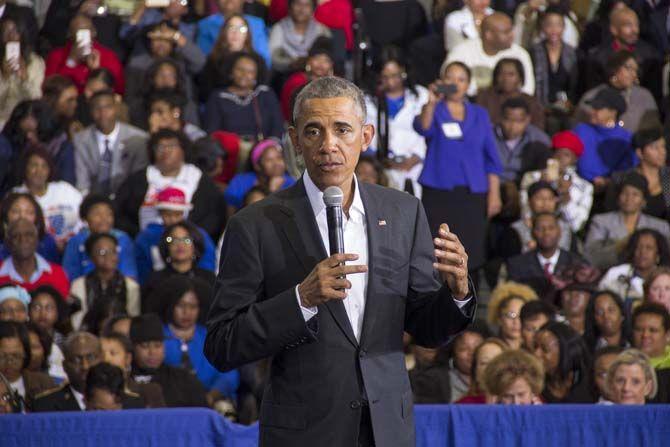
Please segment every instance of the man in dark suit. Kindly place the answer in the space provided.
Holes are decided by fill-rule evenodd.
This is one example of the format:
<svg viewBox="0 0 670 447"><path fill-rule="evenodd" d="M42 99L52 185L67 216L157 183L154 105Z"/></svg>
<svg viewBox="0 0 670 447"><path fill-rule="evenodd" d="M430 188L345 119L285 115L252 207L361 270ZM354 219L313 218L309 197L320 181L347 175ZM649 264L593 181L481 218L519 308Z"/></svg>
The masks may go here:
<svg viewBox="0 0 670 447"><path fill-rule="evenodd" d="M508 259L507 264L508 279L514 281L528 285L534 289L540 297L548 302L553 303L556 288L560 286L561 274L569 268L588 263L580 255L561 249L559 245L561 230L557 215L550 213L541 213L533 217L532 235L537 245L536 249Z"/></svg>
<svg viewBox="0 0 670 447"><path fill-rule="evenodd" d="M297 95L294 110L294 127L290 128L292 143L305 160L306 170L299 183L237 213L228 224L222 249L215 301L210 311L205 353L212 364L223 371L260 359L271 357L270 375L260 410L260 446L413 446L415 441L411 391L403 355L403 330L411 334L417 344L429 347L439 346L466 327L474 315L475 301L467 276L467 255L457 237L443 224L433 243L421 202L409 194L358 182L353 173L360 155L370 144L375 128L365 124L365 105L361 91L348 81L330 76L312 82ZM334 185L343 189L344 243L346 254L328 255L328 232L322 190Z"/></svg>
<svg viewBox="0 0 670 447"><path fill-rule="evenodd" d="M58 387L44 392L36 396L32 404L32 412L81 411L86 409L84 394L86 386L86 379L90 369L102 361L102 352L99 338L87 332L76 332L67 337L64 347L64 360L63 365L69 381ZM144 402L139 395L128 390L124 390L122 401L123 408L145 408Z"/></svg>

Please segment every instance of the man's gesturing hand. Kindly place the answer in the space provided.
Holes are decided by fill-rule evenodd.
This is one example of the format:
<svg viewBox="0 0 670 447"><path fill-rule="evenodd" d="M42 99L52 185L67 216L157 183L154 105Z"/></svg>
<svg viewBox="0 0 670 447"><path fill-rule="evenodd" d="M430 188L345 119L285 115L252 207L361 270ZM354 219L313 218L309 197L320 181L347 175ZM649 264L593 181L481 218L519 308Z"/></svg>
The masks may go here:
<svg viewBox="0 0 670 447"><path fill-rule="evenodd" d="M362 273L367 272L367 265L339 265L346 261L355 261L360 257L355 254L335 254L316 265L312 271L302 283L298 285L298 290L300 297L301 305L306 308L313 307L333 299L342 300L347 296L346 290L351 288L351 282L344 277L348 274Z"/></svg>
<svg viewBox="0 0 670 447"><path fill-rule="evenodd" d="M438 237L434 239L436 263L434 263L434 268L440 272L443 280L449 287L455 299L462 299L466 297L469 291L468 270L468 256L458 237L453 233L449 231L448 225L443 223L440 226Z"/></svg>

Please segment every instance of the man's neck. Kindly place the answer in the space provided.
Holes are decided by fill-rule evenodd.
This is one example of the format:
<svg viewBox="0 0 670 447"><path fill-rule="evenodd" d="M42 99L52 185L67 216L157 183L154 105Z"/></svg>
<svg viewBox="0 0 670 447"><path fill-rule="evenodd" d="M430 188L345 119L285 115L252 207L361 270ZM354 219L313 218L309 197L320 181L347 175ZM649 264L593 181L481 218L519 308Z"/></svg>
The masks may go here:
<svg viewBox="0 0 670 447"><path fill-rule="evenodd" d="M12 258L13 265L17 273L27 282L28 282L33 274L37 269L37 261L35 256L23 259Z"/></svg>
<svg viewBox="0 0 670 447"><path fill-rule="evenodd" d="M489 44L488 44L484 41L482 41L482 46L484 53L488 56L495 56L499 51L493 46Z"/></svg>
<svg viewBox="0 0 670 447"><path fill-rule="evenodd" d="M99 127L96 126L97 130L101 133L106 136L110 136L112 134L116 127L116 122L114 125L107 129L103 129Z"/></svg>
<svg viewBox="0 0 670 447"><path fill-rule="evenodd" d="M559 249L558 247L553 247L551 248L539 248L538 250L542 257L548 260L549 259L553 257Z"/></svg>

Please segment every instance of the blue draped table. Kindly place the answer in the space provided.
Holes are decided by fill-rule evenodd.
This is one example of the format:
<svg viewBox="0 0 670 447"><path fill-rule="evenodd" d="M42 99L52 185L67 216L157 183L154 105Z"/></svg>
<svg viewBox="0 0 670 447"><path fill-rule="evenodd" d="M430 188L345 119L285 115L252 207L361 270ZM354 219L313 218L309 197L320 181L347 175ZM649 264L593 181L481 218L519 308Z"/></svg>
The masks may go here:
<svg viewBox="0 0 670 447"><path fill-rule="evenodd" d="M636 407L581 405L510 406L463 405L437 405L433 406L415 406L417 446L425 447L492 446L528 446L555 447L578 446L600 447L611 446L659 446L670 445L670 405L652 405ZM255 447L257 443L257 426L246 427L230 423L211 410L201 409L167 409L163 410L128 410L116 412L79 412L0 416L0 447L39 447L43 446L92 447L212 446L223 447Z"/></svg>

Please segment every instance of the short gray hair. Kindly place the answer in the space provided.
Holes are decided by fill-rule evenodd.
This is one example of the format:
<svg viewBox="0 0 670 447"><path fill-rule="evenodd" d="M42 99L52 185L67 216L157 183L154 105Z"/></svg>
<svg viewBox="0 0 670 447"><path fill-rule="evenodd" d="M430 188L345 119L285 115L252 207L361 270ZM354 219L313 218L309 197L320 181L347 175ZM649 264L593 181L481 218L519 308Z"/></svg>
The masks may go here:
<svg viewBox="0 0 670 447"><path fill-rule="evenodd" d="M654 369L650 363L649 357L641 351L630 347L619 354L609 368L607 372L607 378L606 383L608 388L611 388L613 384L615 374L618 368L623 365L639 365L644 372L646 380L652 382L652 388L648 397L651 398L655 397L658 389L658 384L656 374Z"/></svg>
<svg viewBox="0 0 670 447"><path fill-rule="evenodd" d="M352 99L357 105L361 112L361 120L366 121L367 111L364 96L362 91L353 83L343 78L332 76L328 76L313 80L304 87L296 96L293 108L293 124L297 124L297 119L300 115L305 101L311 99L333 98L344 97Z"/></svg>
<svg viewBox="0 0 670 447"><path fill-rule="evenodd" d="M73 346L81 340L89 340L97 344L99 350L100 348L101 350L99 338L93 334L89 332L85 331L75 331L68 335L63 344L63 353L66 358L70 357Z"/></svg>

